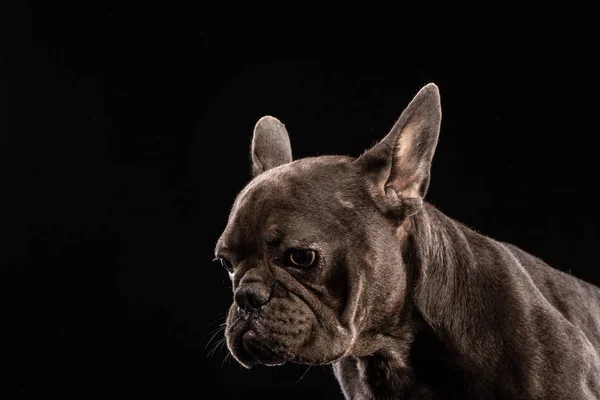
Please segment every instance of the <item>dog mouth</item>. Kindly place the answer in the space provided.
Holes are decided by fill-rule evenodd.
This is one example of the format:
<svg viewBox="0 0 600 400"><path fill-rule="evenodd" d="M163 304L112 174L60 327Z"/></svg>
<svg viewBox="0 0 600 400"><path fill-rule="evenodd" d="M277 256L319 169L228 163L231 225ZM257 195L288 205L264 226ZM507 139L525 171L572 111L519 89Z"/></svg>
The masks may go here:
<svg viewBox="0 0 600 400"><path fill-rule="evenodd" d="M239 363L248 368L258 364L269 366L279 365L289 362L300 364L319 365L327 364L336 360L346 352L348 345L347 340L339 340L339 331L332 332L323 328L318 321L312 310L298 302L275 298L263 308L249 312L240 309L235 304L230 307L229 320L226 331L227 343L229 350Z"/></svg>
<svg viewBox="0 0 600 400"><path fill-rule="evenodd" d="M283 324L267 310L257 310L253 312L246 312L236 307L231 317L236 319L230 325L225 335L229 337L228 344L231 352L240 363L247 367L259 364L269 366L279 366L289 361L295 362L300 358L296 353L299 348L298 339L304 335L299 335L299 327L293 327L288 324Z"/></svg>

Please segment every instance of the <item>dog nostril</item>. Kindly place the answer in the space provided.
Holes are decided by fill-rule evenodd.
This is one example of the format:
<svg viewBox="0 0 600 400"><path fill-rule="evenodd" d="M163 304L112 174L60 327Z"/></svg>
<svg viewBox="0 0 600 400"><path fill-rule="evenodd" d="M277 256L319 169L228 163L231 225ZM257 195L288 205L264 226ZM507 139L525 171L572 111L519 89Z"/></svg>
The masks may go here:
<svg viewBox="0 0 600 400"><path fill-rule="evenodd" d="M235 301L240 308L244 311L253 311L258 309L265 305L269 301L270 297L270 293L266 287L262 288L255 285L251 285L251 286L239 288L235 294Z"/></svg>

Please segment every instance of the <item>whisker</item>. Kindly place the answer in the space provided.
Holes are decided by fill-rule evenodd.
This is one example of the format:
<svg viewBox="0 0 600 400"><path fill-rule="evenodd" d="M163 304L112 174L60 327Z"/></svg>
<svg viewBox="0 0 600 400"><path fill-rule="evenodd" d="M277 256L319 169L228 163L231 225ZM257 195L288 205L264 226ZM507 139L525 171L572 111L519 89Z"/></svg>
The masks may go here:
<svg viewBox="0 0 600 400"><path fill-rule="evenodd" d="M216 328L210 331L209 335L213 334L213 333L218 331L222 329L226 326L226 323L223 323L221 324Z"/></svg>
<svg viewBox="0 0 600 400"><path fill-rule="evenodd" d="M214 339L218 334L226 329L227 322L224 322L218 327L210 333L209 334L213 333L212 334L205 347L206 350L208 347ZM222 345L227 342L225 337L223 338L218 340L215 344L213 348L209 351L207 356L210 357L216 350L219 345ZM232 326L238 322L241 318L241 317L237 316L239 317L229 324Z"/></svg>
<svg viewBox="0 0 600 400"><path fill-rule="evenodd" d="M207 357L211 357L217 350L220 347L226 342L226 338L225 337L223 338L218 340L213 347L207 354Z"/></svg>
<svg viewBox="0 0 600 400"><path fill-rule="evenodd" d="M229 351L225 356L221 364L221 367L223 367L226 361L231 360L231 354Z"/></svg>
<svg viewBox="0 0 600 400"><path fill-rule="evenodd" d="M302 380L312 366L309 365L305 372L302 375L295 383L291 386L292 388Z"/></svg>
<svg viewBox="0 0 600 400"><path fill-rule="evenodd" d="M218 328L217 328L215 333L213 334L212 335L205 346L205 349L209 346L212 341L218 334L224 330L226 329L224 328L226 327L222 326Z"/></svg>
<svg viewBox="0 0 600 400"><path fill-rule="evenodd" d="M207 323L207 327L209 327L214 324L221 321L226 319L227 315L226 315L219 317L215 320L211 322L208 325Z"/></svg>

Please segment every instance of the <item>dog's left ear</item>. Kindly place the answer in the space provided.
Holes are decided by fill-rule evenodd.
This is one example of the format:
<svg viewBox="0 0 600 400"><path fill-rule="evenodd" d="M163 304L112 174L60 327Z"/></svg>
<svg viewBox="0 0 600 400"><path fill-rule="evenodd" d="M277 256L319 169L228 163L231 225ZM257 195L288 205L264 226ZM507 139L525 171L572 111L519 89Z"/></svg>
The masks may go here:
<svg viewBox="0 0 600 400"><path fill-rule="evenodd" d="M292 162L292 155L290 142L288 133L284 125L278 119L271 116L263 116L255 125L251 149L252 173L254 177L268 170L284 164Z"/></svg>
<svg viewBox="0 0 600 400"><path fill-rule="evenodd" d="M441 121L441 110L439 90L435 84L431 83L421 89L401 115L387 136L356 160L362 164L367 174L373 181L377 197L384 200L386 208L394 214L399 214L403 217L413 214L421 209L423 199L428 189L432 159L437 143Z"/></svg>

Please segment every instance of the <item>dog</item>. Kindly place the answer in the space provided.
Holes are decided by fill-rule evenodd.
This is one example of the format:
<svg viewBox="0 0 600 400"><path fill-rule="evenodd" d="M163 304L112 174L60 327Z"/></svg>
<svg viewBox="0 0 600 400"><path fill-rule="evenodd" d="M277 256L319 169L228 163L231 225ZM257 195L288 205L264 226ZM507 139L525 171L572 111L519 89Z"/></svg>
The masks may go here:
<svg viewBox="0 0 600 400"><path fill-rule="evenodd" d="M273 366L288 362L315 365L330 364L346 399L600 399L600 289L575 277L555 269L513 245L493 240L446 216L424 200L430 181L430 171L441 123L440 90L431 82L419 91L384 138L357 158L342 156L323 156L293 160L288 133L282 122L268 115L256 122L251 148L253 178L234 200L226 227L216 244L215 257L228 271L235 297L228 313L225 333L228 349L239 363L248 368L256 364Z"/></svg>

